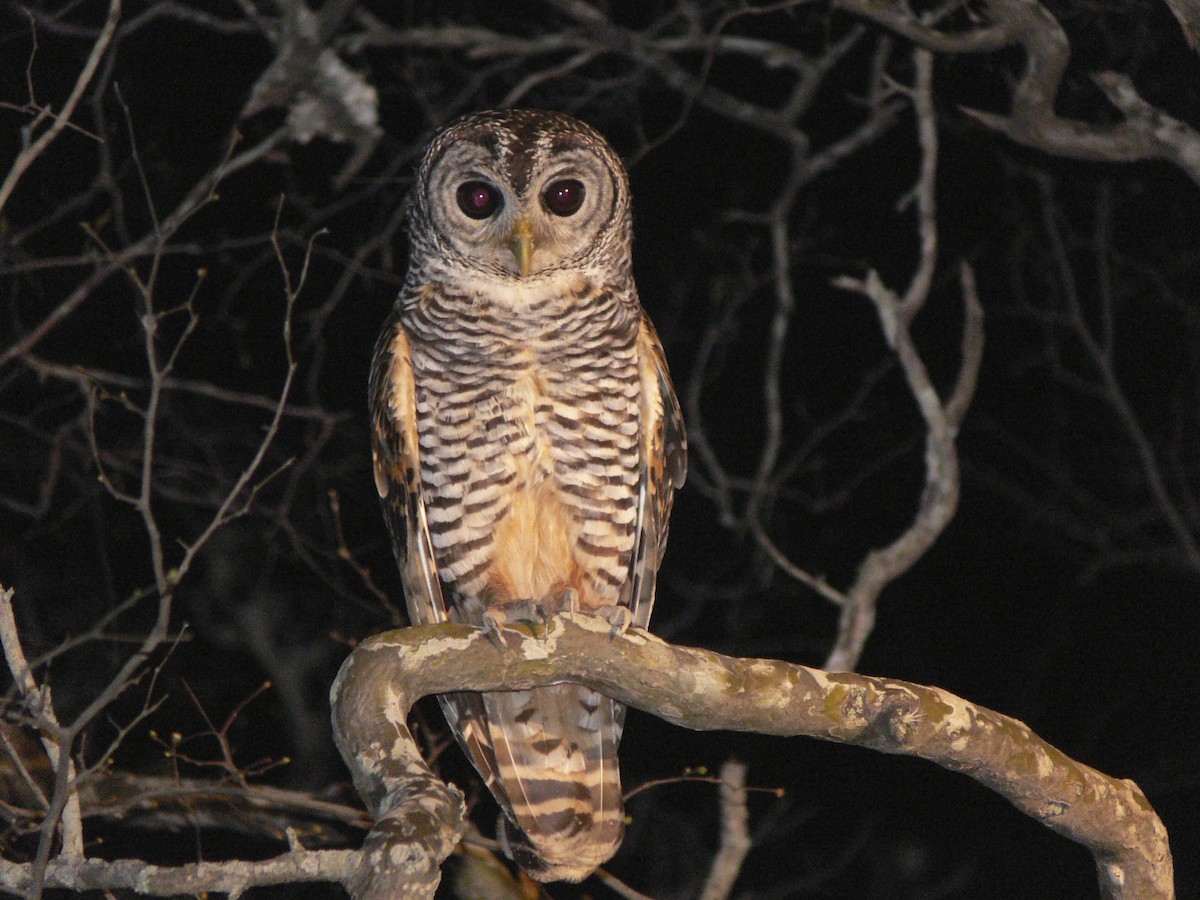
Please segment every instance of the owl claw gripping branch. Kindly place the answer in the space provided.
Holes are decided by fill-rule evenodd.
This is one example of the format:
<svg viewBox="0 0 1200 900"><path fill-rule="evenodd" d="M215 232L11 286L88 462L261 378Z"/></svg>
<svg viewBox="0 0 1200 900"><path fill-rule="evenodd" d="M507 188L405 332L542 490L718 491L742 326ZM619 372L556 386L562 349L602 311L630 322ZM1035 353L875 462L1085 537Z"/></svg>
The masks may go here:
<svg viewBox="0 0 1200 900"><path fill-rule="evenodd" d="M521 600L502 606L491 606L483 614L482 628L489 639L500 649L505 649L504 631L519 631L522 636L529 634L535 637L544 637L549 616L543 604L530 600Z"/></svg>
<svg viewBox="0 0 1200 900"><path fill-rule="evenodd" d="M682 420L658 339L638 299L631 268L631 219L628 180L619 157L594 129L565 115L536 110L496 110L459 118L432 137L419 167L409 210L410 265L401 295L378 343L371 374L375 473L414 625L459 620L498 632L531 601L546 616L569 609L606 617L616 632L648 625L674 491L685 479L686 449ZM447 694L439 698L451 728L503 810L505 843L514 859L538 880L581 880L613 855L621 842L624 820L617 754L625 708L586 686L563 684L522 691Z"/></svg>

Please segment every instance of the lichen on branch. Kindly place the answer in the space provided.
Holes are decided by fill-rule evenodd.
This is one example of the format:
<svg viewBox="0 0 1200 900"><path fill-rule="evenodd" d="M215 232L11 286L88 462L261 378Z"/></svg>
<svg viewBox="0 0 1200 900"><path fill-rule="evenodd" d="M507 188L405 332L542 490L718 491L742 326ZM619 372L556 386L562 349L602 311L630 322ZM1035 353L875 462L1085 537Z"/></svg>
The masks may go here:
<svg viewBox="0 0 1200 900"><path fill-rule="evenodd" d="M458 690L513 690L566 681L584 683L620 701L692 730L736 730L783 736L807 736L927 759L979 781L1046 826L1088 848L1097 862L1102 897L1120 900L1174 898L1172 861L1164 826L1134 782L1111 777L1071 758L1037 736L1023 723L937 688L850 673L833 673L774 660L734 658L699 649L675 646L637 629L613 636L608 621L580 614L553 617L537 632L506 630L504 649L468 625L444 624L385 632L364 642L345 663L331 692L338 743L361 794L382 824L370 836L376 860L399 860L393 876L373 866L373 891L355 897L382 897L403 889L403 896L432 896L438 867L457 841L462 829L461 799L453 789L442 786L423 761L405 723L408 708L421 696Z"/></svg>

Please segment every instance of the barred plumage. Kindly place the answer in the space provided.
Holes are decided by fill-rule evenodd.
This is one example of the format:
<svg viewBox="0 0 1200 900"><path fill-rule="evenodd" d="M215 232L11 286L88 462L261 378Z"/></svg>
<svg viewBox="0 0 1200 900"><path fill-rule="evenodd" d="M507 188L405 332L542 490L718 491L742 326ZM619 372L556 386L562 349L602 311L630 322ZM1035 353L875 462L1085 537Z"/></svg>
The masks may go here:
<svg viewBox="0 0 1200 900"><path fill-rule="evenodd" d="M421 163L408 214L412 249L405 287L377 347L370 380L377 481L404 579L408 609L414 623L459 620L482 625L487 617L535 603L549 615L571 604L601 614L623 606L636 626L648 624L674 489L684 480L686 450L681 419L657 338L637 299L630 266L630 215L627 176L614 152L592 128L559 113L503 109L466 116L434 135ZM505 812L512 856L540 880L580 880L615 853L624 827L617 753L624 707L579 684L529 690L441 697L450 725Z"/></svg>

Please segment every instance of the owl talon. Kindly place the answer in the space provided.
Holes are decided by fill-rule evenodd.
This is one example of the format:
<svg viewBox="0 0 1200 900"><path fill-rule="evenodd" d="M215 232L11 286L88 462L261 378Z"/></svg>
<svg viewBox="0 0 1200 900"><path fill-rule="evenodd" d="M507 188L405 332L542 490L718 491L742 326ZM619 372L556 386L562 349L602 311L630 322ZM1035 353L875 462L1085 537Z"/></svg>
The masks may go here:
<svg viewBox="0 0 1200 900"><path fill-rule="evenodd" d="M626 606L608 605L593 610L592 614L607 621L610 626L610 640L625 633L632 624L632 613Z"/></svg>
<svg viewBox="0 0 1200 900"><path fill-rule="evenodd" d="M504 625L502 616L494 615L490 609L484 612L482 623L482 629L485 635L492 644L501 650L506 649L506 643L502 632Z"/></svg>
<svg viewBox="0 0 1200 900"><path fill-rule="evenodd" d="M581 612L579 591L573 588L567 588L562 595L561 608L563 612L576 613Z"/></svg>
<svg viewBox="0 0 1200 900"><path fill-rule="evenodd" d="M484 613L482 627L489 640L499 648L504 650L506 643L503 632L515 632L522 637L531 636L540 638L544 636L548 619L544 606L540 602L525 598L488 608Z"/></svg>

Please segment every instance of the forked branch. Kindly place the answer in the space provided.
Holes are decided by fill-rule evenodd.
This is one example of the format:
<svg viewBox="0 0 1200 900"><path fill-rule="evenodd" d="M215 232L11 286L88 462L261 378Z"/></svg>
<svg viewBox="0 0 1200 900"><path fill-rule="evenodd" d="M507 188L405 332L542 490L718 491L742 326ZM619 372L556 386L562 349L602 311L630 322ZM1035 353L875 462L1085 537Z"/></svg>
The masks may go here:
<svg viewBox="0 0 1200 900"><path fill-rule="evenodd" d="M1058 156L1104 162L1160 160L1173 164L1194 181L1200 184L1200 132L1142 99L1127 75L1113 71L1093 74L1093 80L1125 118L1116 124L1097 124L1058 115L1055 106L1072 51L1067 34L1048 8L1035 0L987 0L979 6L980 26L960 32L943 31L927 23L903 5L866 0L836 0L836 7L872 21L935 53L991 53L1009 46L1021 46L1026 62L1013 90L1011 108L1007 114L969 109L962 110L974 119L1021 144ZM1193 19L1184 19L1179 10L1193 5L1170 1L1190 43L1194 38Z"/></svg>

